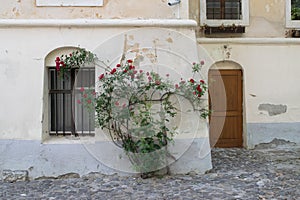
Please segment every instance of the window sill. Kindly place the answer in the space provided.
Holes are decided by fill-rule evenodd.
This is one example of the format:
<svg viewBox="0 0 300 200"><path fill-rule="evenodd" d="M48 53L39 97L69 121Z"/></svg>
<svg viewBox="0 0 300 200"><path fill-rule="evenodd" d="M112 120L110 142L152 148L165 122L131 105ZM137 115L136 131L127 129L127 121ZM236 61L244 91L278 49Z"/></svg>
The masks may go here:
<svg viewBox="0 0 300 200"><path fill-rule="evenodd" d="M249 26L249 22L244 20L201 20L203 21L199 24L202 26L217 27L223 26L225 27L238 26Z"/></svg>
<svg viewBox="0 0 300 200"><path fill-rule="evenodd" d="M51 6L58 7L75 6L88 6L86 7L95 6L103 6L103 0L50 0L52 1L46 0L36 0L36 6Z"/></svg>
<svg viewBox="0 0 300 200"><path fill-rule="evenodd" d="M95 137L91 136L85 136L81 137L81 136L76 137L73 135L69 135L71 136L51 136L43 141L42 143L45 144L88 144L95 143Z"/></svg>
<svg viewBox="0 0 300 200"><path fill-rule="evenodd" d="M291 20L287 19L286 22L286 28L292 28L299 29L300 27L300 20Z"/></svg>
<svg viewBox="0 0 300 200"><path fill-rule="evenodd" d="M89 135L80 135L76 137L73 135L68 135L64 136L60 135L51 135L53 136L47 135L44 140L43 138L42 144L93 144L97 142L111 142L111 140L108 135L103 133L102 129L99 129L97 128L94 135L93 134ZM44 134L48 134L50 133L46 133Z"/></svg>

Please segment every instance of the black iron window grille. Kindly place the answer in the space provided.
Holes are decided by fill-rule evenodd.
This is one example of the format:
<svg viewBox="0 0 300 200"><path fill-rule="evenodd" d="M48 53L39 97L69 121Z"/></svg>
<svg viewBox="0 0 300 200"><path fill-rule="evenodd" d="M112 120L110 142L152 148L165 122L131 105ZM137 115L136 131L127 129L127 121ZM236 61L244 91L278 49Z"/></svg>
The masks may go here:
<svg viewBox="0 0 300 200"><path fill-rule="evenodd" d="M49 67L49 97L50 135L76 135L74 136L94 135L95 127L95 112L86 109L78 100L80 100L82 88L86 90L94 90L95 82L95 67L85 67L80 69L72 69L66 73L65 77L60 78L58 73L54 67Z"/></svg>
<svg viewBox="0 0 300 200"><path fill-rule="evenodd" d="M237 20L242 19L242 5L241 0L207 0L206 3L206 14L207 19L218 19L233 20Z"/></svg>

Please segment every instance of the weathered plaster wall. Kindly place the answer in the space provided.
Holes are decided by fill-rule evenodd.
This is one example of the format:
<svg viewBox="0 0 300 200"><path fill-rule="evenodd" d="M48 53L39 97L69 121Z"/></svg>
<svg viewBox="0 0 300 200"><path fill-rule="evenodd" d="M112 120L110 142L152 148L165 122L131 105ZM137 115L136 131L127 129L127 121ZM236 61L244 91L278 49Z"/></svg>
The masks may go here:
<svg viewBox="0 0 300 200"><path fill-rule="evenodd" d="M43 144L41 145L39 141L7 140L0 140L0 180L4 179L3 175L6 170L21 170L27 172L30 179L41 177L56 177L64 174L75 173L81 176L93 172L100 172L104 174L112 174L117 173L120 175L131 175L134 171L125 154L121 150L117 151L112 148L112 144L106 142L91 144L88 146L81 144ZM186 173L192 171L203 173L212 168L211 163L211 158L210 153L199 153L199 149L204 148L209 149L209 145L208 140L199 138L191 144L191 146L180 159L170 165L170 173L175 174Z"/></svg>
<svg viewBox="0 0 300 200"><path fill-rule="evenodd" d="M285 12L286 0L249 0L250 12L250 24L248 28L247 26L245 37L285 37Z"/></svg>
<svg viewBox="0 0 300 200"><path fill-rule="evenodd" d="M187 1L182 1L179 6L174 6L170 7L167 0L138 0L140 1L132 0L104 0L104 5L100 7L37 7L35 1L36 0L15 0L11 1L8 1L4 3L1 3L0 10L0 18L9 19L60 19L88 18L97 19L112 19L135 18L169 18L167 19L175 18L179 18L188 19L188 5Z"/></svg>
<svg viewBox="0 0 300 200"><path fill-rule="evenodd" d="M298 74L300 70L297 66L298 61L297 52L299 52L299 46L297 45L247 45L228 45L230 49L230 59L231 59L241 64L244 69L245 85L246 109L248 110L247 117L247 122L300 122L300 96L298 95L300 92L300 85L296 82L300 81ZM261 104L265 104L268 103L275 105L288 105L287 112L277 115L271 116L268 112L258 109ZM216 52L222 49L222 45L216 45L208 52ZM214 60L222 59L220 55L218 59L216 54Z"/></svg>
<svg viewBox="0 0 300 200"><path fill-rule="evenodd" d="M94 27L84 28L57 27L47 28L36 27L26 28L19 27L17 28L4 28L0 29L0 35L2 43L0 50L0 81L1 99L0 108L1 112L0 119L1 139L27 139L40 140L42 135L42 123L44 119L43 110L44 87L45 57L54 49L65 46L72 46L74 47L81 46L93 51L101 44L114 36L132 29L132 27L108 28L109 27L99 28ZM178 30L195 40L193 29L179 27ZM109 47L112 51L116 51L113 45ZM120 49L124 41L120 41ZM162 34L161 37L168 37ZM175 37L172 41L176 41ZM178 45L178 49L182 49ZM161 36L157 35L158 39Z"/></svg>
<svg viewBox="0 0 300 200"><path fill-rule="evenodd" d="M0 159L0 171L5 170L27 170L30 177L49 176L57 176L65 173L74 172L81 175L94 171L99 171L103 173L124 172L133 172L123 151L100 137L79 139L70 137L47 137L42 123L47 123L45 113L47 97L47 88L43 88L46 77L46 69L45 64L52 63L45 60L48 54L54 62L54 56L50 52L61 47L75 47L80 46L93 51L104 58L113 59L122 56L125 39L128 35L128 42L126 46L127 53L135 55L137 44L141 47L150 47L150 51L159 51L163 52L155 55L160 62L155 63L164 71L167 66L177 67L178 72L188 76L184 67L198 60L196 40L193 26L179 22L178 27L168 27L163 20L157 21L160 27L135 28L135 26L124 27L113 24L109 26L66 26L60 27L31 25L30 28L21 26L15 27L1 27L0 36L2 43L0 47L0 89L2 93L0 100ZM181 115L182 119L179 129L185 134L175 138L175 146L169 149L178 160L171 165L170 169L172 173L185 173L192 171L203 173L211 168L211 162L207 122L198 120L195 116L192 121L186 116ZM72 158L74 165L67 164ZM137 19L137 26L141 25ZM164 25L166 29L160 28Z"/></svg>
<svg viewBox="0 0 300 200"><path fill-rule="evenodd" d="M300 79L298 75L300 72L298 65L298 53L300 49L297 41L286 43L280 39L267 41L262 44L262 40L235 40L221 41L217 42L212 40L204 40L198 39L202 46L210 55L208 66L218 61L229 60L239 63L243 67L244 81L244 99L245 125L248 142L248 147L252 147L256 144L263 142L270 142L274 137L285 139L299 143L300 129L300 83Z"/></svg>
<svg viewBox="0 0 300 200"><path fill-rule="evenodd" d="M224 60L230 60L239 64L243 67L244 75L244 123L244 138L249 148L262 142L269 142L274 138L280 138L296 142L299 142L300 131L300 98L299 73L298 62L299 43L297 39L288 39L286 33L288 29L286 27L286 0L249 0L250 23L244 34L223 34L205 35L199 30L199 49L203 49L211 55L206 58L210 64ZM199 9L199 4L194 2L190 1L192 6L189 7L190 17L198 22L199 18L195 14Z"/></svg>

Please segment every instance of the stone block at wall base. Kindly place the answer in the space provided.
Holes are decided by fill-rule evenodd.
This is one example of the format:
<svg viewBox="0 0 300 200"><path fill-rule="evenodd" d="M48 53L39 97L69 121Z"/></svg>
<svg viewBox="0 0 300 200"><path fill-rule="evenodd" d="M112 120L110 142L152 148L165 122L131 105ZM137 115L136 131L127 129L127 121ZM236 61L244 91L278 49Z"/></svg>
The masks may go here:
<svg viewBox="0 0 300 200"><path fill-rule="evenodd" d="M18 140L0 140L0 171L2 175L1 180L12 182L39 178L40 177L58 177L65 174L77 174L81 176L94 172L109 175L116 174L123 176L128 176L136 174L122 149L118 149L109 142L97 142L91 145L79 144L42 144L38 141ZM169 165L169 172L172 174L185 174L191 172L204 173L212 168L208 138L198 138L190 140L176 140L174 146L169 150L174 153L177 160ZM124 166L124 169L115 167L115 165ZM111 164L106 162L111 160Z"/></svg>
<svg viewBox="0 0 300 200"><path fill-rule="evenodd" d="M248 123L247 126L247 148L253 149L256 145L263 143L268 143L275 139L275 138L280 139L282 139L290 142L299 143L300 145L300 125L299 121L298 123Z"/></svg>

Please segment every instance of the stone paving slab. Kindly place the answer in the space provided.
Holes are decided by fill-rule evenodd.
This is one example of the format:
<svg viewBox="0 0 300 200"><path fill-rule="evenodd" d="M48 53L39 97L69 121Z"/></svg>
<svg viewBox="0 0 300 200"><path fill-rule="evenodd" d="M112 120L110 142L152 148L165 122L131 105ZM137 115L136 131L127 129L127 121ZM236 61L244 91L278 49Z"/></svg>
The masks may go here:
<svg viewBox="0 0 300 200"><path fill-rule="evenodd" d="M63 199L103 199L107 200L112 199L187 199L247 199L283 199L292 200L300 199L300 145L284 142L278 140L274 142L257 146L254 150L238 149L212 149L212 155L214 168L206 174L202 175L191 173L187 175L166 176L144 179L137 177L121 177L116 175L108 176L97 173L92 173L82 177L66 178L69 176L62 176L58 179L43 179L28 181L23 181L12 183L4 182L0 182L0 199L18 199L22 200L46 199L50 200Z"/></svg>

